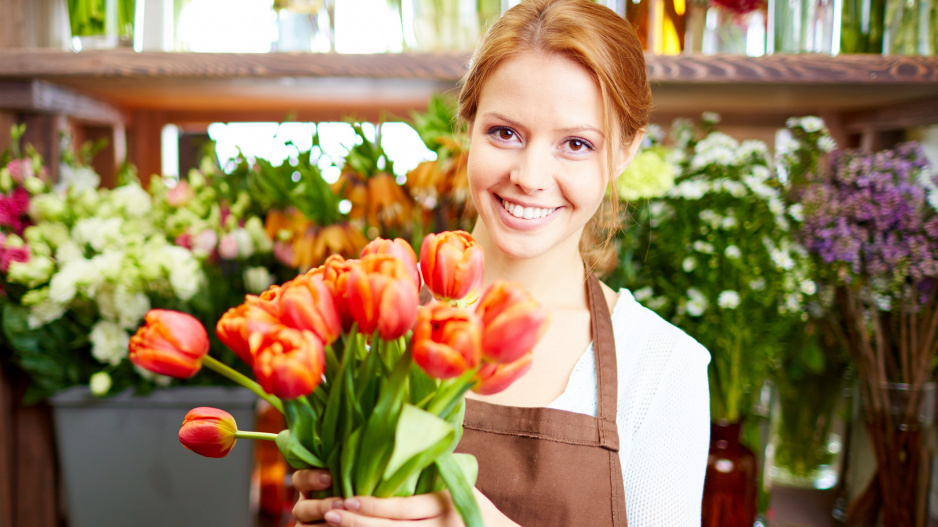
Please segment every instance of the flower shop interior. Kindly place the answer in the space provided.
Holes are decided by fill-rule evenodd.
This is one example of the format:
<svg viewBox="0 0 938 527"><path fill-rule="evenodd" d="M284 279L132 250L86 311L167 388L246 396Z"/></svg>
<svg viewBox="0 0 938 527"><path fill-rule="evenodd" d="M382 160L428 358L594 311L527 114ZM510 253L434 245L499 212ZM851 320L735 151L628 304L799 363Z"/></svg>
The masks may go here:
<svg viewBox="0 0 938 527"><path fill-rule="evenodd" d="M355 259L371 238L399 238L414 243L430 232L473 229L474 213L467 189L465 136L454 126L454 94L484 27L519 0L0 0L0 506L0 527L172 526L219 525L255 527L292 526L291 468L273 443L243 439L224 460L205 460L180 447L175 436L188 408L215 405L262 432L282 431L284 418L271 405L212 373L181 382L138 369L128 361L128 342L151 307L185 311L211 327L229 307L323 263L331 253ZM644 47L654 106L642 148L614 186L625 217L614 241L618 257L599 270L608 286L629 289L638 301L688 332L710 351L711 439L701 524L726 527L938 526L935 381L938 368L938 55L938 5L924 0L597 0L632 22ZM220 360L237 369L237 357L225 349Z"/></svg>

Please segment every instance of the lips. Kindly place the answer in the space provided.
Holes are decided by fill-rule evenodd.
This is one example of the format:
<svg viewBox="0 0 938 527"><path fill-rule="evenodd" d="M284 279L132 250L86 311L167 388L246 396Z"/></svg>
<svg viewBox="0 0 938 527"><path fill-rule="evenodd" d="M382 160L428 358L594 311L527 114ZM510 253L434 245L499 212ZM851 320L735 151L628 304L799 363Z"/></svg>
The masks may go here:
<svg viewBox="0 0 938 527"><path fill-rule="evenodd" d="M550 208L525 206L501 198L501 202L503 209L516 218L528 220L537 219L549 216L557 209L556 207Z"/></svg>
<svg viewBox="0 0 938 527"><path fill-rule="evenodd" d="M526 207L520 204L502 199L500 196L493 194L493 199L496 205L498 215L503 225L514 231L527 231L536 230L551 222L558 217L558 212L564 207L545 208L547 207ZM525 213L531 216L525 219Z"/></svg>

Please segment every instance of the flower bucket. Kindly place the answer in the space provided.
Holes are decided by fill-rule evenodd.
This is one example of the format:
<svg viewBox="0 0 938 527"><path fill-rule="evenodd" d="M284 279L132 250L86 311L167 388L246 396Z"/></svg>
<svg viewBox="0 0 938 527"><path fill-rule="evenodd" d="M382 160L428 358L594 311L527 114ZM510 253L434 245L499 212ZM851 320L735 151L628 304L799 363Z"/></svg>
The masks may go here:
<svg viewBox="0 0 938 527"><path fill-rule="evenodd" d="M186 387L157 391L145 397L124 393L112 398L102 399L92 396L86 387L76 387L51 398L66 514L70 527L104 527L134 525L141 527L203 527L207 525L224 525L228 527L253 526L250 495L253 449L250 441L243 441L223 460L204 458L186 449L175 439L186 412L196 406L212 406L227 410L240 422L253 425L256 396L244 388Z"/></svg>

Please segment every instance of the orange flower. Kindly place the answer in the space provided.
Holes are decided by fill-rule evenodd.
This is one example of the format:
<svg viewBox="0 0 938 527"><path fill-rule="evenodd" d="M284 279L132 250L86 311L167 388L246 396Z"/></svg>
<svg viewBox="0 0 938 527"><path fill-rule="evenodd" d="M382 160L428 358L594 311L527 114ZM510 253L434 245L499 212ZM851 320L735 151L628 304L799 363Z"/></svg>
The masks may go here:
<svg viewBox="0 0 938 527"><path fill-rule="evenodd" d="M530 353L523 356L514 362L506 364L501 364L489 362L484 362L477 373L475 383L472 389L475 392L482 395L490 395L503 391L531 368L532 355Z"/></svg>
<svg viewBox="0 0 938 527"><path fill-rule="evenodd" d="M310 244L309 251L309 265L300 268L307 269L312 266L321 264L329 255L337 254L347 258L358 256L364 246L368 243L368 239L357 229L347 222L343 222L326 226L318 229Z"/></svg>
<svg viewBox="0 0 938 527"><path fill-rule="evenodd" d="M279 296L281 319L286 326L301 329L312 331L326 346L337 339L342 329L341 321L331 293L321 276L301 275L283 285Z"/></svg>
<svg viewBox="0 0 938 527"><path fill-rule="evenodd" d="M242 360L249 365L253 365L253 358L250 351L249 338L252 333L265 332L280 325L280 319L268 309L268 302L256 296L248 295L245 303L227 310L218 321L216 325L216 334L223 344L229 348ZM269 296L269 292L264 292Z"/></svg>
<svg viewBox="0 0 938 527"><path fill-rule="evenodd" d="M200 407L190 410L186 415L179 431L179 441L188 449L202 456L214 458L221 458L226 456L235 444L237 427L235 420L231 414L220 409L208 407Z"/></svg>
<svg viewBox="0 0 938 527"><path fill-rule="evenodd" d="M418 291L406 266L401 260L387 255L372 254L362 257L359 266L353 267L348 276L347 283L348 306L353 319L358 325L358 330L367 335L377 330L382 339L391 340L404 336L413 326L417 316Z"/></svg>
<svg viewBox="0 0 938 527"><path fill-rule="evenodd" d="M459 300L464 298L482 284L484 259L482 250L470 234L464 231L446 231L436 234L429 234L424 238L420 253L420 267L424 282L436 298L446 301Z"/></svg>
<svg viewBox="0 0 938 527"><path fill-rule="evenodd" d="M145 323L129 341L129 357L132 363L154 373L180 378L189 378L201 369L202 357L208 353L210 344L205 328L195 317L181 312L158 309L152 309L145 315Z"/></svg>
<svg viewBox="0 0 938 527"><path fill-rule="evenodd" d="M417 268L417 259L416 254L412 246L403 239L397 238L393 240L389 240L381 238L376 238L370 242L363 248L361 253L362 257L371 254L386 254L397 258L403 261L414 278L415 285L419 291L420 285L419 272Z"/></svg>
<svg viewBox="0 0 938 527"><path fill-rule="evenodd" d="M368 225L375 227L395 228L407 225L412 219L413 203L411 199L391 174L380 172L367 179L368 197L368 205L366 219Z"/></svg>
<svg viewBox="0 0 938 527"><path fill-rule="evenodd" d="M433 303L428 306L422 306L419 310L416 324L414 328L412 352L414 361L431 377L442 379L453 378L478 365L481 355L481 324L477 316L466 310L439 303Z"/></svg>
<svg viewBox="0 0 938 527"><path fill-rule="evenodd" d="M330 255L320 269L310 271L316 273L322 272L324 282L332 294L335 306L339 314L343 329L347 331L351 328L353 321L349 307L347 279L351 269L360 264L358 260L347 260L339 255Z"/></svg>
<svg viewBox="0 0 938 527"><path fill-rule="evenodd" d="M485 292L475 310L483 322L482 350L486 360L504 364L513 362L525 354L530 353L546 328L547 314L529 292L519 284L499 280L492 284Z"/></svg>
<svg viewBox="0 0 938 527"><path fill-rule="evenodd" d="M311 331L301 330L282 326L263 333L253 333L250 338L250 348L254 361L252 367L258 383L266 392L284 399L294 399L311 393L320 384L325 362L325 356L322 343Z"/></svg>

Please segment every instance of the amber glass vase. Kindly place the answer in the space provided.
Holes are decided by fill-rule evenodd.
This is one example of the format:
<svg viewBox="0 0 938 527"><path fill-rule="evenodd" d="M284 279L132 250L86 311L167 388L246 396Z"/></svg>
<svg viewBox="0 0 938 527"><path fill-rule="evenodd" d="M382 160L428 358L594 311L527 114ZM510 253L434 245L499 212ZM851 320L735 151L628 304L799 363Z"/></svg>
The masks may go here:
<svg viewBox="0 0 938 527"><path fill-rule="evenodd" d="M757 499L757 461L754 453L740 442L741 422L732 422L720 421L711 424L711 436L702 507L702 527L752 527L756 519Z"/></svg>

